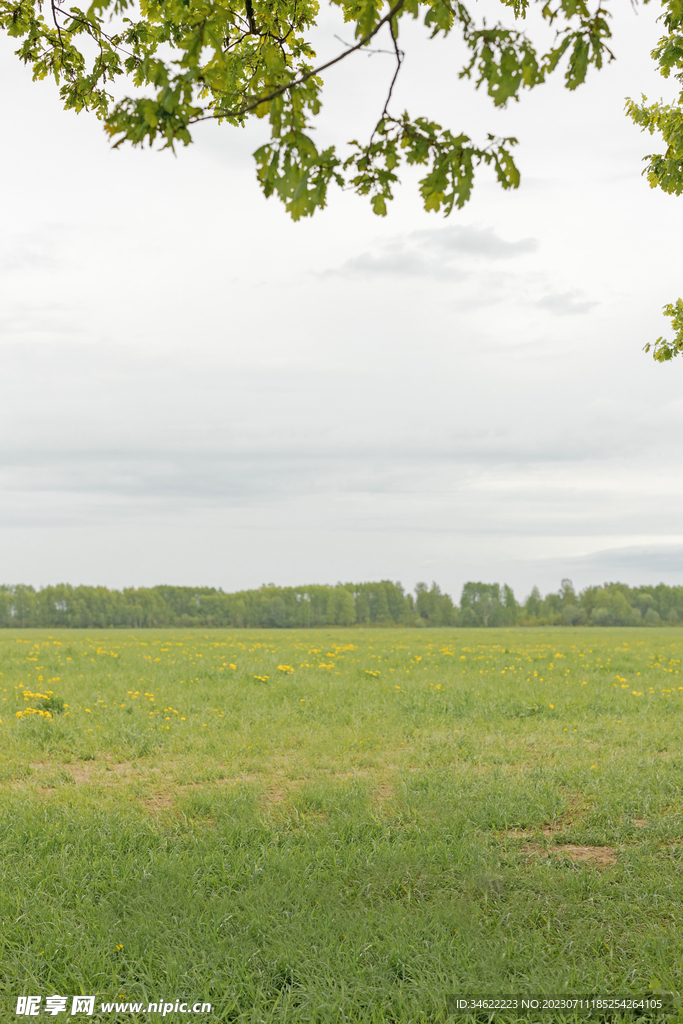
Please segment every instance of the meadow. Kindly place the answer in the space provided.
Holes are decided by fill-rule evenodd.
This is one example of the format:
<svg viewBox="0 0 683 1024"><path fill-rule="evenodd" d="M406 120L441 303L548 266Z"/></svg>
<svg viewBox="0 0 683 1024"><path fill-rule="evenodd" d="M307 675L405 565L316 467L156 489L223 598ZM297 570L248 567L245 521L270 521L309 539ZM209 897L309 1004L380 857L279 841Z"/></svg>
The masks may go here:
<svg viewBox="0 0 683 1024"><path fill-rule="evenodd" d="M683 989L683 770L683 634L671 629L339 629L302 631L115 630L3 630L0 634L0 1004L3 1020L13 1020L18 995L97 993L97 1000L197 999L211 1003L211 1021L399 1024L490 1019L487 1014L459 1012L456 997L547 994L642 995ZM130 1012L102 1014L97 1007L92 1020L131 1021ZM547 1021L588 1019L558 1010L538 1018ZM507 1011L494 1020L529 1020L533 1015ZM683 1020L676 1007L655 1019ZM622 1020L613 1011L589 1019Z"/></svg>

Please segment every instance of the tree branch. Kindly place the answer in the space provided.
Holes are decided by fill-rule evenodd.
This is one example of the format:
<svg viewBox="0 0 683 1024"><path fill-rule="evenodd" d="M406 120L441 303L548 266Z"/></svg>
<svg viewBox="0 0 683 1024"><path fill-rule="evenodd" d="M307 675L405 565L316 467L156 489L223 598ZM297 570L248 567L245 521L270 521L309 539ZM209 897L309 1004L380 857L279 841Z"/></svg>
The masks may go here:
<svg viewBox="0 0 683 1024"><path fill-rule="evenodd" d="M269 102L286 92L302 84L312 77L343 60L352 53L361 49L369 42L386 23L391 21L403 6L406 0L398 0L390 10L378 23L372 31L368 33L358 43L324 64L302 75L298 78L282 86L270 93L255 100L236 111L227 111L209 115L190 120L188 123L193 124L207 120L233 117L237 118L249 113L263 103Z"/></svg>
<svg viewBox="0 0 683 1024"><path fill-rule="evenodd" d="M250 34L257 35L261 35L256 26L253 7L251 0L245 0L245 5L248 22L249 24Z"/></svg>
<svg viewBox="0 0 683 1024"><path fill-rule="evenodd" d="M95 33L91 22L87 19L62 9L55 0L52 0L52 4L53 12L57 12L73 21L76 21L84 25L88 34L95 42L99 43L98 35L107 40L111 47L125 55L139 60L135 55L115 42L113 37L104 32L100 29L98 33ZM103 51L100 43L100 52Z"/></svg>
<svg viewBox="0 0 683 1024"><path fill-rule="evenodd" d="M404 52L399 49L396 35L394 28L393 21L390 20L389 24L393 44L397 62L396 68L390 84L388 93L381 116L374 129L370 139L369 145L371 147L378 127L388 117L388 107L392 97L393 89L399 74L404 56Z"/></svg>
<svg viewBox="0 0 683 1024"><path fill-rule="evenodd" d="M64 50L64 44L62 36L62 30L57 18L56 7L55 0L51 0L51 7L53 18L54 23L57 30L60 46L63 52Z"/></svg>

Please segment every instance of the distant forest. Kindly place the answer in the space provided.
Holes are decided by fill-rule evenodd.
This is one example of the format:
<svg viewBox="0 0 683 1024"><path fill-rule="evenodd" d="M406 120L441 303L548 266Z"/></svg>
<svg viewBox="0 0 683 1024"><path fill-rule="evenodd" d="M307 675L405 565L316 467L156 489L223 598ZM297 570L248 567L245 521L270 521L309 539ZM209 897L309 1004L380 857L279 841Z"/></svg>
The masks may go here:
<svg viewBox="0 0 683 1024"><path fill-rule="evenodd" d="M0 627L91 628L134 628L155 627L300 628L326 626L362 626L475 627L563 625L620 626L683 625L683 586L671 587L665 585L633 587L615 582L587 588L577 594L570 580L563 580L559 591L542 597L536 586L524 603L518 603L510 586L469 582L464 585L459 606L436 585L417 584L414 594L406 593L400 584L388 581L330 586L280 587L265 585L258 589L231 593L212 588L160 586L117 591L101 587L58 585L37 589L30 586L0 586Z"/></svg>

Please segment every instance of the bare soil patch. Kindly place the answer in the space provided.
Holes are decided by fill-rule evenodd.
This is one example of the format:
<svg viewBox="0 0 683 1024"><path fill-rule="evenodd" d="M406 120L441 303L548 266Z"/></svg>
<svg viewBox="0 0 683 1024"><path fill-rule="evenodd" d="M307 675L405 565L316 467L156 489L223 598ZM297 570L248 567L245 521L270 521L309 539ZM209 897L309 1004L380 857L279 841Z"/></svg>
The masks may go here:
<svg viewBox="0 0 683 1024"><path fill-rule="evenodd" d="M611 847L593 846L582 846L570 844L565 844L544 848L536 844L531 844L522 851L530 856L553 857L560 860L566 857L575 863L592 865L602 869L613 866L617 863L617 854L615 849Z"/></svg>
<svg viewBox="0 0 683 1024"><path fill-rule="evenodd" d="M566 814L554 821L547 823L539 828L518 828L510 829L498 835L510 838L530 838L540 833L549 838L557 835L582 819L590 807L589 801L581 795L574 794L568 797L569 808Z"/></svg>
<svg viewBox="0 0 683 1024"><path fill-rule="evenodd" d="M169 809L175 802L175 795L168 792L160 792L140 799L140 803L151 812L155 812Z"/></svg>
<svg viewBox="0 0 683 1024"><path fill-rule="evenodd" d="M590 862L602 867L613 866L617 861L617 855L615 849L610 847L586 846L567 845L556 847L550 852L559 857L566 856L577 863Z"/></svg>

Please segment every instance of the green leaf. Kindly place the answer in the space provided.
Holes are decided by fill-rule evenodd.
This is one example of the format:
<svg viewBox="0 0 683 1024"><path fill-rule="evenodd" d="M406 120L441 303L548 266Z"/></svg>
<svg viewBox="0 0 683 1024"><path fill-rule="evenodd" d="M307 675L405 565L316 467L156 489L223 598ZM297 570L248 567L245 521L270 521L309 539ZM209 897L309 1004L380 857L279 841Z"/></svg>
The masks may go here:
<svg viewBox="0 0 683 1024"><path fill-rule="evenodd" d="M655 343L647 343L644 347L645 352L652 351L654 359L659 362L666 362L683 353L683 300L679 299L673 304L668 304L663 307L663 314L671 319L671 325L675 333L673 341L668 341L662 337L658 338Z"/></svg>

